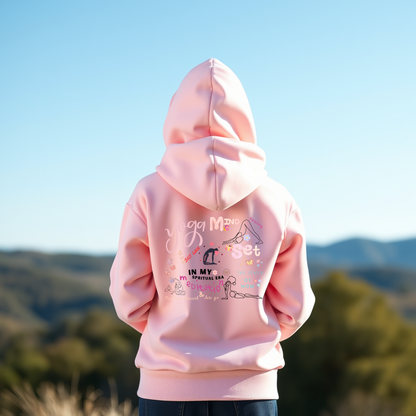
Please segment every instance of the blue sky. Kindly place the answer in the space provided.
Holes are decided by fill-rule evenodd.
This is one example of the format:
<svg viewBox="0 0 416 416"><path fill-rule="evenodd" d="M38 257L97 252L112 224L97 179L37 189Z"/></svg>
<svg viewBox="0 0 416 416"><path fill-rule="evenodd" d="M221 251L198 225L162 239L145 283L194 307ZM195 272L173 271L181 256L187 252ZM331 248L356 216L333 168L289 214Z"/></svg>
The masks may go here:
<svg viewBox="0 0 416 416"><path fill-rule="evenodd" d="M286 186L302 208L309 243L325 244L356 236L388 241L416 236L416 3L412 1L209 1L150 2L126 0L17 1L2 0L0 9L0 248L28 248L47 251L70 251L96 253L116 252L120 222L125 203L139 178L154 171L164 152L162 129L170 99L182 79L191 68L210 57L218 58L231 68L241 80L249 99L256 124L259 146L266 150L268 175Z"/></svg>

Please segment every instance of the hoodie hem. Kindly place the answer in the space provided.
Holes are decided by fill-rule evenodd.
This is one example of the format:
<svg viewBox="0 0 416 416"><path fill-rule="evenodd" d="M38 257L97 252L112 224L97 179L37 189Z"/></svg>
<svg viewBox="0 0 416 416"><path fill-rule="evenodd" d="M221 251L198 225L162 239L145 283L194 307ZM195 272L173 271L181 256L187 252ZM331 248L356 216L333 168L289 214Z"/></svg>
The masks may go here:
<svg viewBox="0 0 416 416"><path fill-rule="evenodd" d="M155 371L140 368L140 384L137 393L139 397L155 400L173 401L242 400L266 400L278 399L277 382L277 370L264 371L242 370L193 373L181 373L176 371L164 370Z"/></svg>

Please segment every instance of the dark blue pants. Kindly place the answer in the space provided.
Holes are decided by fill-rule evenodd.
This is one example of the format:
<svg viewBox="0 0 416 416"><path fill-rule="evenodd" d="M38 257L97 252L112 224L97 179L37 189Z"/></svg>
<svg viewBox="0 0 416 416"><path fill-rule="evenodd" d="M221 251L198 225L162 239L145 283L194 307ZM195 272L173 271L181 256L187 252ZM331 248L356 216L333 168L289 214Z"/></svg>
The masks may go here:
<svg viewBox="0 0 416 416"><path fill-rule="evenodd" d="M277 400L254 400L232 401L187 401L183 402L177 401L162 401L139 398L139 416L278 416L277 405Z"/></svg>

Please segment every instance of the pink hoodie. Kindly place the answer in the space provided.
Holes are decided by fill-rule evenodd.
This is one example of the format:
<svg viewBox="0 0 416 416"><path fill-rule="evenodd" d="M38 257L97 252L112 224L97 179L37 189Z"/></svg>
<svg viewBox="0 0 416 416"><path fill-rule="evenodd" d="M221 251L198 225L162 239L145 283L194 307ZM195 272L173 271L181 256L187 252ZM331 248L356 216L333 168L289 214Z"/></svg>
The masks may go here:
<svg viewBox="0 0 416 416"><path fill-rule="evenodd" d="M121 228L118 252L111 270L110 292L119 318L143 334L134 364L142 370L138 395L144 398L170 401L277 399L277 370L285 365L280 342L289 337L304 323L311 313L315 299L311 290L307 264L304 231L300 210L291 196L283 186L267 177L264 152L256 145L256 134L250 106L240 81L228 67L216 59L209 59L191 70L185 77L171 101L164 127L165 153L157 171L139 181L125 209Z"/></svg>

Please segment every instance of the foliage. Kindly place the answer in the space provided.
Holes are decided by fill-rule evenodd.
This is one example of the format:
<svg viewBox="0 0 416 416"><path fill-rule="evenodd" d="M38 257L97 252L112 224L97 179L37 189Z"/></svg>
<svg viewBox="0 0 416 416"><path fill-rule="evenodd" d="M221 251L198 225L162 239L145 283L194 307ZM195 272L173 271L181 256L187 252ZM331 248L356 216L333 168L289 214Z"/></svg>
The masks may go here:
<svg viewBox="0 0 416 416"><path fill-rule="evenodd" d="M352 279L341 273L333 273L313 285L317 300L314 310L310 318L297 334L282 343L287 366L279 372L280 413L290 416L323 416L323 412L332 416L343 416L347 413L360 416L358 409L367 409L363 416L373 416L380 410L378 416L413 416L416 412L416 329L389 307L386 297L371 286L357 279ZM36 389L46 380L56 384L62 382L69 387L74 374L79 374L79 389L87 398L88 385L103 390L103 397L110 397L110 392L105 379L114 376L120 389L122 401L128 398L136 400L136 392L139 380L139 372L133 364L141 335L127 325L119 321L114 312L101 309L93 309L77 317L69 315L64 319L49 318L50 324L38 327L11 330L11 322L0 318L0 390L27 389L26 382ZM52 298L54 289L48 292L49 280L38 280ZM35 283L30 282L30 287L35 290ZM9 279L10 287L15 284ZM62 293L62 300L68 294Z"/></svg>
<svg viewBox="0 0 416 416"><path fill-rule="evenodd" d="M414 359L416 355L416 329L401 318L388 305L384 296L366 283L349 279L343 273L333 273L326 278L314 284L314 291L317 299L315 308L309 320L297 334L283 343L287 367L281 371L279 385L282 413L291 416L302 414L316 416L322 409L329 408L331 402L339 401L357 389L368 395L374 395L386 401L400 403L400 409L404 415L414 415L416 410L416 363Z"/></svg>
<svg viewBox="0 0 416 416"><path fill-rule="evenodd" d="M397 416L401 416L400 407L397 403L383 399L372 394L366 394L361 391L357 390L352 392L345 398L340 401L334 401L331 406L331 410L323 411L319 416Z"/></svg>
<svg viewBox="0 0 416 416"><path fill-rule="evenodd" d="M115 377L123 392L123 397L135 397L140 372L134 367L134 360L140 337L138 333L117 319L115 315L101 310L93 309L81 320L65 320L51 330L22 333L11 338L8 343L0 354L0 389L9 389L13 386L26 381L36 388L41 381L63 382L69 385L74 374L80 374L80 387L84 392L90 384L102 389L108 395L108 387L104 381L109 377Z"/></svg>

